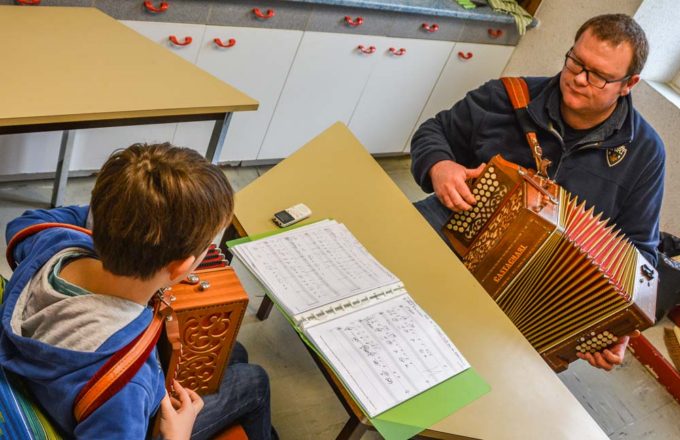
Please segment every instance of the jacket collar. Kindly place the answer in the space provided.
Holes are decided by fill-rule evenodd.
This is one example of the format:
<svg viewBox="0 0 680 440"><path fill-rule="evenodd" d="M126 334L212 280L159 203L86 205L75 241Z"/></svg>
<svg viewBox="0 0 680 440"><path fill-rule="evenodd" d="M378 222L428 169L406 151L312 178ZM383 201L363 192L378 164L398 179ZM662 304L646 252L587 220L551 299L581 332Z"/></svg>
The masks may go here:
<svg viewBox="0 0 680 440"><path fill-rule="evenodd" d="M603 148L611 148L630 143L634 136L634 125L633 121L634 113L631 94L620 98L612 115L578 143L578 146L588 144ZM559 87L560 73L548 80L537 95L533 97L528 107L528 112L532 119L540 128L550 131L557 130L558 133L563 133L563 122L560 113L561 93ZM531 91L531 84L528 85Z"/></svg>

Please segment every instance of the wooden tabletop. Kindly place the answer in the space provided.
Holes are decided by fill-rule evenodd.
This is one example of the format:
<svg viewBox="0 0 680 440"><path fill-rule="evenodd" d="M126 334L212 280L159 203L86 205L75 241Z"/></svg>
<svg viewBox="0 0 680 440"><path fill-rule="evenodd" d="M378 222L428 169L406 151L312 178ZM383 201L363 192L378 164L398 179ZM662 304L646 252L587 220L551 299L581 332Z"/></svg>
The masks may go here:
<svg viewBox="0 0 680 440"><path fill-rule="evenodd" d="M95 8L0 6L0 39L4 47L0 51L0 127L74 122L79 121L99 121L186 115L214 114L257 109L258 102L135 32Z"/></svg>
<svg viewBox="0 0 680 440"><path fill-rule="evenodd" d="M606 435L434 231L382 169L343 124L338 123L236 194L236 216L241 227L250 235L275 229L270 219L274 212L298 203L306 203L313 212L312 219L333 218L345 224L357 238L376 258L401 279L412 296L442 328L474 368L492 386L490 392L432 427L434 431L481 439L607 439Z"/></svg>

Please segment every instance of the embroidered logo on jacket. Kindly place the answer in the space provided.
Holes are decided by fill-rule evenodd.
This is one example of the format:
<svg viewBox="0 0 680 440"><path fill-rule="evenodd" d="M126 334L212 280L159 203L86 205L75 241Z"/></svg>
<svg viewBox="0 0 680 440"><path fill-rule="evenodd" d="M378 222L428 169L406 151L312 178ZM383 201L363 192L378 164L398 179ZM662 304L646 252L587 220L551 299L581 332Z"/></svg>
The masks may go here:
<svg viewBox="0 0 680 440"><path fill-rule="evenodd" d="M612 149L607 149L606 152L607 162L610 168L614 166L621 162L627 153L627 149L625 145L620 146Z"/></svg>

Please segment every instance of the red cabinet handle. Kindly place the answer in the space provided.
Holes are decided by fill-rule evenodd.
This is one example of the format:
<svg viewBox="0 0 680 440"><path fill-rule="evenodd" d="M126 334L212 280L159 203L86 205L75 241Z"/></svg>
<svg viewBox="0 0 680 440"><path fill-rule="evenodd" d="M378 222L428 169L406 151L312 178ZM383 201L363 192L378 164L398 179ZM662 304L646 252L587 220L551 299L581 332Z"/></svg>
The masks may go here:
<svg viewBox="0 0 680 440"><path fill-rule="evenodd" d="M236 40L234 38L230 38L225 44L220 38L214 38L213 40L216 45L223 48L228 48L232 47L236 44Z"/></svg>
<svg viewBox="0 0 680 440"><path fill-rule="evenodd" d="M501 29L495 29L489 28L488 31L489 36L492 38L498 38L503 35L503 30Z"/></svg>
<svg viewBox="0 0 680 440"><path fill-rule="evenodd" d="M23 5L34 5L36 6L40 4L41 0L16 0L17 3Z"/></svg>
<svg viewBox="0 0 680 440"><path fill-rule="evenodd" d="M393 47L390 47L389 50L393 55L398 56L402 56L406 53L406 49L404 48L397 49Z"/></svg>
<svg viewBox="0 0 680 440"><path fill-rule="evenodd" d="M355 19L353 20L350 16L346 16L345 15L344 20L347 25L351 27L356 27L362 25L364 20L363 18L359 16Z"/></svg>
<svg viewBox="0 0 680 440"><path fill-rule="evenodd" d="M467 52L465 53L461 51L459 51L458 54L458 56L460 59L467 60L471 59L473 57L473 53L471 52Z"/></svg>
<svg viewBox="0 0 680 440"><path fill-rule="evenodd" d="M440 29L439 28L438 24L434 24L430 25L426 23L422 23L422 29L428 32L433 33L438 31Z"/></svg>
<svg viewBox="0 0 680 440"><path fill-rule="evenodd" d="M268 9L263 15L262 11L258 8L253 8L252 11L258 19L269 19L275 16L275 11L271 9Z"/></svg>
<svg viewBox="0 0 680 440"><path fill-rule="evenodd" d="M148 11L152 13L161 13L165 12L168 8L169 6L167 2L163 1L160 3L159 7L155 7L152 1L146 1L145 0L144 5L147 10Z"/></svg>
<svg viewBox="0 0 680 440"><path fill-rule="evenodd" d="M363 45L358 45L357 48L360 51L365 54L372 54L376 51L376 47L371 45L371 46L366 47Z"/></svg>
<svg viewBox="0 0 680 440"><path fill-rule="evenodd" d="M192 37L188 36L183 38L185 39L182 42L178 41L177 37L175 35L171 35L170 37L169 35L169 39L174 45L179 46L186 46L192 43Z"/></svg>

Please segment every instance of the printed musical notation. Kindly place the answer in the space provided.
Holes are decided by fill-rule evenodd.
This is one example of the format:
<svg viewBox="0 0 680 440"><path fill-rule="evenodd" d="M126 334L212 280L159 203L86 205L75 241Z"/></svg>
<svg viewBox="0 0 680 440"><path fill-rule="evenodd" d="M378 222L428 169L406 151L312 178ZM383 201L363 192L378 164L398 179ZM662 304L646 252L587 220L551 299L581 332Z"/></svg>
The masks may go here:
<svg viewBox="0 0 680 440"><path fill-rule="evenodd" d="M373 417L456 375L470 366L435 322L414 302L399 279L378 262L358 241L345 226L329 219L268 237L234 246L231 250L262 283L275 301L292 319L297 328L302 331L326 360L369 416Z"/></svg>
<svg viewBox="0 0 680 440"><path fill-rule="evenodd" d="M369 416L372 417L434 386L468 368L469 365L448 338L424 311L407 295L397 297L367 308L309 328L307 334L311 340L325 355L337 373L363 405Z"/></svg>
<svg viewBox="0 0 680 440"><path fill-rule="evenodd" d="M323 305L392 284L399 283L398 279L369 254L344 225L330 220L321 222L273 236L240 245L234 248L236 255L252 268L255 274L270 292L279 299L289 314L294 316Z"/></svg>

